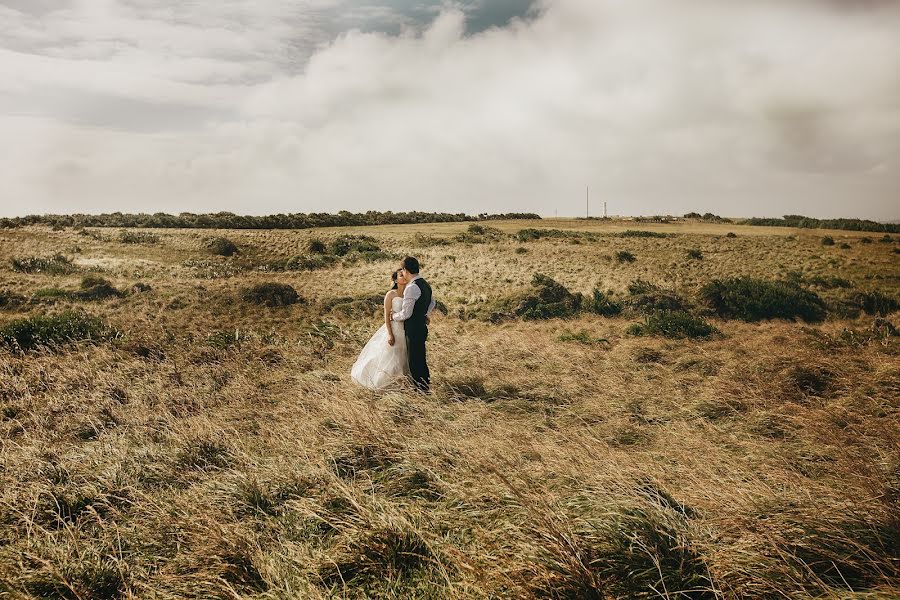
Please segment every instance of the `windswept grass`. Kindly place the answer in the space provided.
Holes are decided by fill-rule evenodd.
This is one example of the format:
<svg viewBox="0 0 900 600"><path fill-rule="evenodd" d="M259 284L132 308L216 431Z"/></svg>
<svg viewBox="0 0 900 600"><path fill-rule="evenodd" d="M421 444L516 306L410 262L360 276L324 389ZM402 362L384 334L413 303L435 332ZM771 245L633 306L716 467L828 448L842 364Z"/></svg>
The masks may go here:
<svg viewBox="0 0 900 600"><path fill-rule="evenodd" d="M900 593L898 484L900 376L895 242L861 243L862 233L752 227L700 218L681 223L584 220L462 222L312 230L149 230L161 243L125 245L114 234L86 237L69 225L57 232L39 224L3 230L0 261L72 251L74 270L49 280L43 271L0 270L0 598L600 598L847 598L896 598ZM424 397L404 386L381 394L357 387L348 376L359 351L383 322L381 307L395 263L378 257L418 256L441 304L428 329L433 394ZM90 312L62 312L81 292L111 290L108 300L78 304ZM205 244L220 236L241 249L232 257L212 256ZM317 267L274 270L274 266L321 260ZM630 252L639 260L617 263L616 252ZM624 229L665 234L619 236ZM833 235L835 248L822 247L821 236ZM704 259L687 259L686 250L697 249ZM62 295L41 299L51 285Z"/></svg>

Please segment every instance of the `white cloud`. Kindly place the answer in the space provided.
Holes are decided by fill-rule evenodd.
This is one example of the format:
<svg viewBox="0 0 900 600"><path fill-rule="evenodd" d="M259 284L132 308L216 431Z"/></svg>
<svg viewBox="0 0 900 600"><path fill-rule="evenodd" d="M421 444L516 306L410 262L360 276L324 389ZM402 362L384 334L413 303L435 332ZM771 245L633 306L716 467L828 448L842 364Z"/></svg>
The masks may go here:
<svg viewBox="0 0 900 600"><path fill-rule="evenodd" d="M152 1L86 0L43 14L0 9L0 34L8 50L0 51L1 180L6 191L0 213L102 211L233 211L243 213L332 210L401 210L581 212L585 184L616 213L677 213L696 210L734 215L794 213L895 218L900 178L900 6L877 1L862 8L838 2L753 0L545 0L534 17L468 36L463 11L446 7L424 31L375 4L358 7L358 13L408 25L399 35L349 31L328 42L323 17L342 3L255 2L236 0L170 5Z"/></svg>

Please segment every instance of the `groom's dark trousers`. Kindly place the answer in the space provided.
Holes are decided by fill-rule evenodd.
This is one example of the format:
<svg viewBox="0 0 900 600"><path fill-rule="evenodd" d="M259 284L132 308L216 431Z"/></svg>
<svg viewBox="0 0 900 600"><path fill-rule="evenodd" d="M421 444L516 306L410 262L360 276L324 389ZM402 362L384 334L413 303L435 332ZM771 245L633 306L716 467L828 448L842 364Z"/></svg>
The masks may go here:
<svg viewBox="0 0 900 600"><path fill-rule="evenodd" d="M422 393L430 390L430 372L427 364L426 353L426 342L428 334L428 328L426 322L426 314L432 298L432 291L429 284L423 278L417 278L409 285L417 285L422 293L415 303L411 317L405 323L405 332L409 359L410 374L414 384Z"/></svg>

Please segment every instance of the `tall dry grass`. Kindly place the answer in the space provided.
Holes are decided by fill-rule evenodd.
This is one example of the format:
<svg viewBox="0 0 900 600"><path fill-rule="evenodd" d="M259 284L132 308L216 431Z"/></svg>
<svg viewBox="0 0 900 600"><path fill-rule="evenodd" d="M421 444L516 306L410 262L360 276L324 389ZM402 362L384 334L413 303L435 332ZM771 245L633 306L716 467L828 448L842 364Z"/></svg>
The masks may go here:
<svg viewBox="0 0 900 600"><path fill-rule="evenodd" d="M305 252L313 238L329 242L348 231L156 231L153 245L125 244L113 235L31 228L0 233L0 293L20 300L0 305L0 326L23 317L80 310L101 318L121 334L100 343L27 352L0 350L0 597L301 598L891 598L900 594L900 367L897 338L873 316L835 317L814 325L773 320L754 324L710 318L722 335L700 340L628 335L629 310L611 319L585 313L569 320L484 322L456 316L527 288L536 271L587 295L595 286L627 301L628 284L639 277L690 300L705 281L736 276L783 278L792 272L849 279L852 289L814 289L833 306L860 290L877 290L896 297L900 288L893 244L860 244L862 234L832 233L852 248L822 247L817 233L727 225L644 226L674 235L663 239L606 235L636 228L630 223L552 222L490 224L511 235L523 227L555 227L596 236L479 243L456 242L465 224L363 228L349 233L373 236L388 256L416 253L448 314L435 316L429 347L435 390L428 398L406 391L377 394L354 386L348 376L352 361L379 323L371 297L385 292L393 259L343 258L324 270L270 272L259 267ZM141 281L151 289L89 303L63 296L50 301L34 293L51 285L73 290L85 274L97 272L122 291ZM241 290L269 282L291 285L304 302L270 307L241 300ZM58 275L14 272L11 258L69 256L80 271ZM208 238L224 235L241 249L234 257L210 256ZM617 263L619 250L634 253L635 263ZM700 249L704 260L688 259L687 249Z"/></svg>

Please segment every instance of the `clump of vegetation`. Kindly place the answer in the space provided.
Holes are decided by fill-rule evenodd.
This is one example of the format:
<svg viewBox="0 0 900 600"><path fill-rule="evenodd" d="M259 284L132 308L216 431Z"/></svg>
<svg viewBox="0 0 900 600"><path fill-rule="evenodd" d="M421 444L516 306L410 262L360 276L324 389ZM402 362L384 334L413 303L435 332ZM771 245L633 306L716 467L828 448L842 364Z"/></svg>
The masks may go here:
<svg viewBox="0 0 900 600"><path fill-rule="evenodd" d="M269 263L264 266L264 270L274 271L278 272L283 271L312 271L332 266L336 261L335 257L325 254L317 255L297 255L289 258L277 260Z"/></svg>
<svg viewBox="0 0 900 600"><path fill-rule="evenodd" d="M628 251L623 250L616 252L615 257L616 261L620 263L632 263L636 261L636 258L634 254Z"/></svg>
<svg viewBox="0 0 900 600"><path fill-rule="evenodd" d="M505 235L499 229L478 224L470 224L465 232L455 236L456 242L469 243L486 243L501 241Z"/></svg>
<svg viewBox="0 0 900 600"><path fill-rule="evenodd" d="M653 335L676 339L683 338L708 338L717 333L717 329L706 321L685 311L658 311L646 316L644 323L631 325L627 332L633 335Z"/></svg>
<svg viewBox="0 0 900 600"><path fill-rule="evenodd" d="M513 310L514 315L529 320L570 317L578 313L582 306L583 298L581 294L573 294L564 286L544 274L537 273L532 277L531 290L519 299Z"/></svg>
<svg viewBox="0 0 900 600"><path fill-rule="evenodd" d="M735 238L738 236L733 232L729 232L724 236L727 238Z"/></svg>
<svg viewBox="0 0 900 600"><path fill-rule="evenodd" d="M684 301L675 293L664 290L656 284L640 279L635 279L628 285L629 299L628 304L634 311L645 314L650 314L660 311L682 311L685 307Z"/></svg>
<svg viewBox="0 0 900 600"><path fill-rule="evenodd" d="M856 306L867 314L871 315L886 316L900 309L900 304L895 298L877 290L856 293L851 299L851 303Z"/></svg>
<svg viewBox="0 0 900 600"><path fill-rule="evenodd" d="M518 241L525 242L536 241L543 238L549 238L573 240L583 239L588 240L598 238L597 234L581 231L573 231L553 229L547 229L528 228L518 231L515 237Z"/></svg>
<svg viewBox="0 0 900 600"><path fill-rule="evenodd" d="M158 235L151 232L136 231L128 230L121 230L119 233L119 242L127 244L157 244L160 240Z"/></svg>
<svg viewBox="0 0 900 600"><path fill-rule="evenodd" d="M824 289L847 288L853 287L853 283L849 280L835 276L824 276L820 275L806 276L802 273L798 271L791 271L786 275L786 280L797 285L810 285Z"/></svg>
<svg viewBox="0 0 900 600"><path fill-rule="evenodd" d="M829 236L824 236L821 240L821 244L824 246L833 246L835 243L833 237Z"/></svg>
<svg viewBox="0 0 900 600"><path fill-rule="evenodd" d="M862 244L872 244L873 242L871 238L867 236L866 236L859 238L859 243Z"/></svg>
<svg viewBox="0 0 900 600"><path fill-rule="evenodd" d="M428 247L447 246L451 244L450 240L446 238L423 234L416 234L413 239L413 244L418 247Z"/></svg>
<svg viewBox="0 0 900 600"><path fill-rule="evenodd" d="M38 299L64 299L76 301L98 301L113 297L123 297L125 294L113 286L109 280L95 275L89 275L82 278L79 289L75 290L69 290L57 288L48 288L37 290L33 296Z"/></svg>
<svg viewBox="0 0 900 600"><path fill-rule="evenodd" d="M49 258L37 257L11 258L11 266L14 271L25 273L41 273L55 275L61 275L70 274L78 270L77 266L67 257L61 254L57 254Z"/></svg>
<svg viewBox="0 0 900 600"><path fill-rule="evenodd" d="M667 238L673 235L661 232L642 230L626 230L613 234L614 237L625 238Z"/></svg>
<svg viewBox="0 0 900 600"><path fill-rule="evenodd" d="M591 297L583 300L584 309L593 313L608 317L617 315L621 313L623 308L621 303L612 299L609 294L604 293L600 290L595 288Z"/></svg>
<svg viewBox="0 0 900 600"><path fill-rule="evenodd" d="M329 252L334 255L342 257L354 252L377 252L381 250L377 240L371 236L363 235L342 235L330 242L328 246Z"/></svg>
<svg viewBox="0 0 900 600"><path fill-rule="evenodd" d="M700 249L693 248L686 251L686 255L688 259L695 260L703 260L704 256Z"/></svg>
<svg viewBox="0 0 900 600"><path fill-rule="evenodd" d="M48 316L38 316L11 321L0 328L0 347L16 352L25 352L37 350L41 348L59 349L81 342L96 343L110 339L119 334L98 318L79 312L69 312Z"/></svg>
<svg viewBox="0 0 900 600"><path fill-rule="evenodd" d="M241 299L246 302L269 307L275 307L286 306L298 303L305 302L293 287L287 284L268 282L245 288L241 291Z"/></svg>
<svg viewBox="0 0 900 600"><path fill-rule="evenodd" d="M122 297L124 294L112 285L110 281L104 278L93 275L89 275L82 278L80 285L80 290L74 292L76 298L80 300L98 300L113 297Z"/></svg>
<svg viewBox="0 0 900 600"><path fill-rule="evenodd" d="M219 256L230 257L239 252L236 244L224 237L218 237L209 241L207 245L208 250L213 254Z"/></svg>
<svg viewBox="0 0 900 600"><path fill-rule="evenodd" d="M310 254L324 254L328 252L328 248L324 241L318 238L314 238L309 241L307 245L307 249Z"/></svg>
<svg viewBox="0 0 900 600"><path fill-rule="evenodd" d="M735 318L750 322L778 318L793 320L799 317L807 322L818 322L824 320L826 312L825 303L817 294L788 281L778 281L764 280L747 277L717 279L709 282L702 287L699 294L702 302L722 318Z"/></svg>

